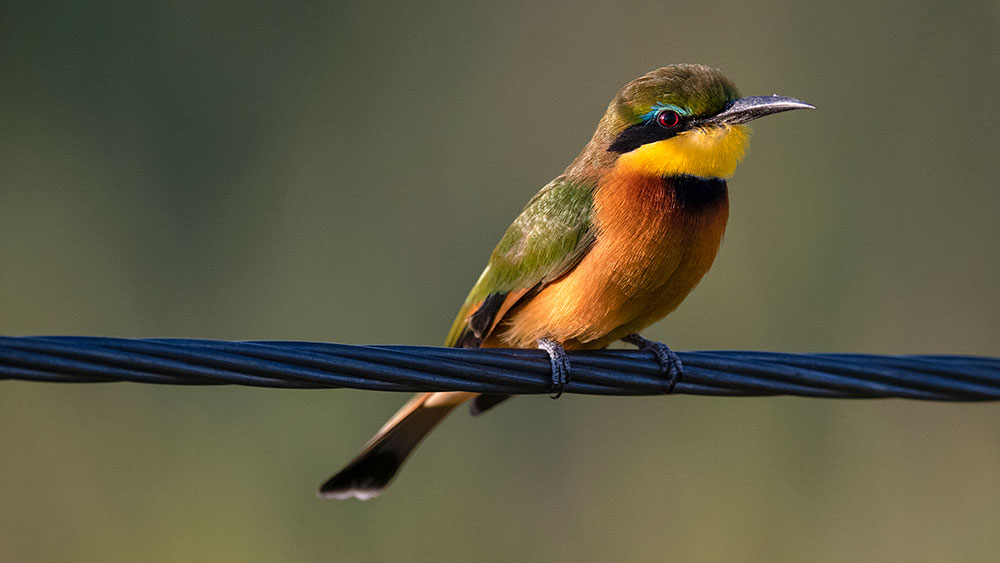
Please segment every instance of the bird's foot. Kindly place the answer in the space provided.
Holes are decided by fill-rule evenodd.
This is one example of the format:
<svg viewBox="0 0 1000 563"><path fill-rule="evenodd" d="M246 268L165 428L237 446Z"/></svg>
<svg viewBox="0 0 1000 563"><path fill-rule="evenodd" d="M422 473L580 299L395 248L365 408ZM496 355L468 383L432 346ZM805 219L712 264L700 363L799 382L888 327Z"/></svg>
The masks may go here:
<svg viewBox="0 0 1000 563"><path fill-rule="evenodd" d="M562 345L555 341L547 338L543 338L538 340L538 347L548 353L550 359L552 380L551 381L551 392L555 394L550 398L558 399L561 395L565 386L569 381L570 364L568 356Z"/></svg>
<svg viewBox="0 0 1000 563"><path fill-rule="evenodd" d="M682 363L679 357L666 345L662 343L649 340L635 333L632 333L621 340L636 346L642 350L649 350L655 354L660 365L660 370L661 374L668 382L666 393L671 393L682 375Z"/></svg>

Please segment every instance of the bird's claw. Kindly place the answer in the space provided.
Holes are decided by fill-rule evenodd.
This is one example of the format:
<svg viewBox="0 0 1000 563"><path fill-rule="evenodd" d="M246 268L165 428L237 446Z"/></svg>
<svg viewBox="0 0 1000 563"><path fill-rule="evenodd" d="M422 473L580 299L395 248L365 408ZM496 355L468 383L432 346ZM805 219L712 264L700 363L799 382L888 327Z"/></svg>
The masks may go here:
<svg viewBox="0 0 1000 563"><path fill-rule="evenodd" d="M562 345L555 341L547 338L543 338L538 340L538 347L548 353L551 365L551 373L552 377L550 390L553 394L551 398L558 399L561 395L565 386L569 381L570 364L568 356Z"/></svg>
<svg viewBox="0 0 1000 563"><path fill-rule="evenodd" d="M643 350L647 350L654 353L660 365L660 371L662 376L667 380L668 384L665 392L669 394L673 391L680 378L683 366L679 357L666 345L660 342L652 341L643 337L638 334L631 334L621 339L624 341L634 345Z"/></svg>

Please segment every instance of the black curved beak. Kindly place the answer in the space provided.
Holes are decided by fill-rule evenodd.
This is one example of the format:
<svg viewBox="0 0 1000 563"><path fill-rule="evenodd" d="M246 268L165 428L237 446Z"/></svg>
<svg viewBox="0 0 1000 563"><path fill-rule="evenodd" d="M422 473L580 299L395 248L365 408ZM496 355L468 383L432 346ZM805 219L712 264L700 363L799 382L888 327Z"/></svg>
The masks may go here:
<svg viewBox="0 0 1000 563"><path fill-rule="evenodd" d="M815 106L793 98L773 95L769 96L753 96L741 98L733 102L723 112L702 120L702 124L729 125L742 124L761 117L790 110L801 109L815 109Z"/></svg>

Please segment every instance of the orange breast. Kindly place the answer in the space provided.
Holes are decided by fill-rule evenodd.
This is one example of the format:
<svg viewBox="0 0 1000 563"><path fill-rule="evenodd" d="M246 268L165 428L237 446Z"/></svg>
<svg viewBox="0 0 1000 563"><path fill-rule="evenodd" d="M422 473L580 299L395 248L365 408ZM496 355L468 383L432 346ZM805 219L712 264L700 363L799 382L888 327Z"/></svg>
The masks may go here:
<svg viewBox="0 0 1000 563"><path fill-rule="evenodd" d="M640 331L675 309L709 269L720 245L728 216L728 200L724 180L702 180L691 177L663 178L643 175L617 167L601 180L594 199L597 236L593 247L574 269L516 307L500 325L487 345L521 347L533 347L539 338L553 338L569 349L591 349L602 348L630 333Z"/></svg>

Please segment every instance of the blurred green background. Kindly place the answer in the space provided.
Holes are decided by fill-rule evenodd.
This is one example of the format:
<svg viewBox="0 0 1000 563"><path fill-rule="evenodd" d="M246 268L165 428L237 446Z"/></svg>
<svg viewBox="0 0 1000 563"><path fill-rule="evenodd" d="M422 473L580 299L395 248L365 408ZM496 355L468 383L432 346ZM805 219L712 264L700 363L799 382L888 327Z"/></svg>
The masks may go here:
<svg viewBox="0 0 1000 563"><path fill-rule="evenodd" d="M732 216L725 243L712 271L678 311L646 333L677 348L1000 355L1000 194L1000 2L798 2L762 3L704 2L388 3L171 2L5 3L0 15L0 333L315 340L354 343L438 344L497 239L525 202L583 148L611 96L627 81L664 63L699 62L722 68L746 95L781 93L820 107L758 121L749 157L731 183ZM994 404L769 399L540 397L518 399L477 420L458 412L429 439L386 495L370 503L321 501L314 488L350 457L406 397L372 392L155 387L133 384L71 385L7 382L0 385L0 555L3 561L651 561L969 561L994 559L1000 548L1000 409Z"/></svg>

